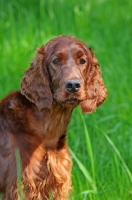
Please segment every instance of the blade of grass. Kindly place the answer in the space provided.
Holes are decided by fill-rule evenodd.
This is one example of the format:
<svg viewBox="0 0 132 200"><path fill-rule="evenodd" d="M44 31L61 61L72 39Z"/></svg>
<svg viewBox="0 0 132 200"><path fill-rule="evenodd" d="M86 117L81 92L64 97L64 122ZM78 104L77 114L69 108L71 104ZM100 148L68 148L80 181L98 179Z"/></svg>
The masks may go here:
<svg viewBox="0 0 132 200"><path fill-rule="evenodd" d="M97 188L96 185L95 171L94 164L94 159L92 147L88 131L85 121L85 120L80 109L79 108L79 113L82 121L83 123L84 130L86 141L87 152L88 152L90 159L91 167L92 171L92 175L94 182L95 187Z"/></svg>
<svg viewBox="0 0 132 200"><path fill-rule="evenodd" d="M132 182L132 174L126 164L118 149L117 149L115 145L108 135L103 132L98 128L103 134L104 135L108 142L111 146L120 160L123 166L126 171L131 182Z"/></svg>
<svg viewBox="0 0 132 200"><path fill-rule="evenodd" d="M96 193L97 191L96 185L95 185L94 181L86 168L82 163L77 157L74 152L70 149L70 152L73 158L76 162L79 168L82 172L86 179L87 179L91 186L91 187L93 189L88 192Z"/></svg>
<svg viewBox="0 0 132 200"><path fill-rule="evenodd" d="M20 153L19 149L16 149L15 152L16 161L17 173L17 183L18 191L18 195L20 199L21 200L25 200L25 199L22 187L22 167Z"/></svg>

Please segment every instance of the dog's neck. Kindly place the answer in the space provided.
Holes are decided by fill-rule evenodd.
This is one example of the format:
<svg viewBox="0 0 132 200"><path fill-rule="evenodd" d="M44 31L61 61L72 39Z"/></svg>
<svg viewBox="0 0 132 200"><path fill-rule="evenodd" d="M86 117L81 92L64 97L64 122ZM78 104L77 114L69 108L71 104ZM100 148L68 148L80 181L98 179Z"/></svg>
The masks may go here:
<svg viewBox="0 0 132 200"><path fill-rule="evenodd" d="M30 118L30 128L33 129L33 130L38 137L40 137L44 145L44 148L49 149L59 149L64 145L65 141L66 134L68 123L69 123L73 108L69 107L65 107L60 105L55 102L54 101L50 109L46 109L41 112L36 108L34 109L34 113L31 113L31 109L29 112Z"/></svg>
<svg viewBox="0 0 132 200"><path fill-rule="evenodd" d="M64 144L66 135L67 127L71 117L72 111L73 109L69 107L70 108L64 107L56 103L53 103L51 108L49 112L49 116L48 119L46 118L47 121L46 124L49 124L47 128L47 130L44 135L45 145L46 143L46 148L54 147L55 148L59 149ZM44 119L45 117L45 112L44 114ZM45 119L44 120L45 122Z"/></svg>

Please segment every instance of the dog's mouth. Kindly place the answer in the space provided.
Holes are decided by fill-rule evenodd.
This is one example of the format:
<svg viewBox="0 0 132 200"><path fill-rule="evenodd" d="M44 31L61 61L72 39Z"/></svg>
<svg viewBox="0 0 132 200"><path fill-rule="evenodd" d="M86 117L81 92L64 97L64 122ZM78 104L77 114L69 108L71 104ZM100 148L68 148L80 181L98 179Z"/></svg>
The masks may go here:
<svg viewBox="0 0 132 200"><path fill-rule="evenodd" d="M54 103L55 102L60 105L66 107L75 107L79 105L82 100L83 102L83 100L73 97L69 98L68 98L63 101L58 101L54 99Z"/></svg>
<svg viewBox="0 0 132 200"><path fill-rule="evenodd" d="M73 107L73 108L79 105L84 99L85 98L82 98L75 94L76 95L67 95L63 98L61 99L59 98L55 98L55 95L53 99L54 101L55 102L60 105L66 107Z"/></svg>
<svg viewBox="0 0 132 200"><path fill-rule="evenodd" d="M83 100L81 100L75 97L73 97L66 99L63 103L63 104L75 107L76 106Z"/></svg>
<svg viewBox="0 0 132 200"><path fill-rule="evenodd" d="M75 103L81 101L75 97L72 97L67 99L63 102L66 102L73 103L71 102Z"/></svg>

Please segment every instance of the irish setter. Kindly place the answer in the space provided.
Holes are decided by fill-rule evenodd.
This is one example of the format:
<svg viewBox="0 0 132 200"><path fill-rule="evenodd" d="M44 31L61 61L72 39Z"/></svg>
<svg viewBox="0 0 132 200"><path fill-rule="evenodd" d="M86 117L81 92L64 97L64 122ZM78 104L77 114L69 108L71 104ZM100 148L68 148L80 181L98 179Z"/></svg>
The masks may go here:
<svg viewBox="0 0 132 200"><path fill-rule="evenodd" d="M66 138L67 126L70 120L73 109L80 104L83 113L90 113L94 111L96 107L103 103L107 95L107 92L102 79L98 62L90 48L89 48L81 41L71 36L58 36L50 41L45 45L37 49L36 56L31 63L29 69L25 71L24 77L22 78L20 91L13 92L10 94L0 102L0 192L4 193L3 200L15 200L20 199L20 194L18 185L16 157L15 155L16 149L19 149L22 167L22 190L23 198L27 200L46 200L52 198L55 200L67 200L71 187L71 167L72 163L66 142Z"/></svg>

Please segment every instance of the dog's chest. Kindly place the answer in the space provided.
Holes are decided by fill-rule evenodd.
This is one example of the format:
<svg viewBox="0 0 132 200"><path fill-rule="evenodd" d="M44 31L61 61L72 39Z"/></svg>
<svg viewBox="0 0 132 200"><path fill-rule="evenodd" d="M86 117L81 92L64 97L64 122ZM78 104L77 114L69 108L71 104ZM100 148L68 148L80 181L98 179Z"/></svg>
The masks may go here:
<svg viewBox="0 0 132 200"><path fill-rule="evenodd" d="M41 140L44 145L43 147L46 149L52 149L50 150L57 149L58 142L60 142L64 139L64 135L66 135L67 127L68 124L70 119L71 114L71 110L63 108L62 108L59 106L53 106L53 108L52 109L48 111L44 111L43 113L38 113L34 115L30 113L29 112L30 117L30 121L29 119L30 125L30 129L32 129L38 137L42 139Z"/></svg>

